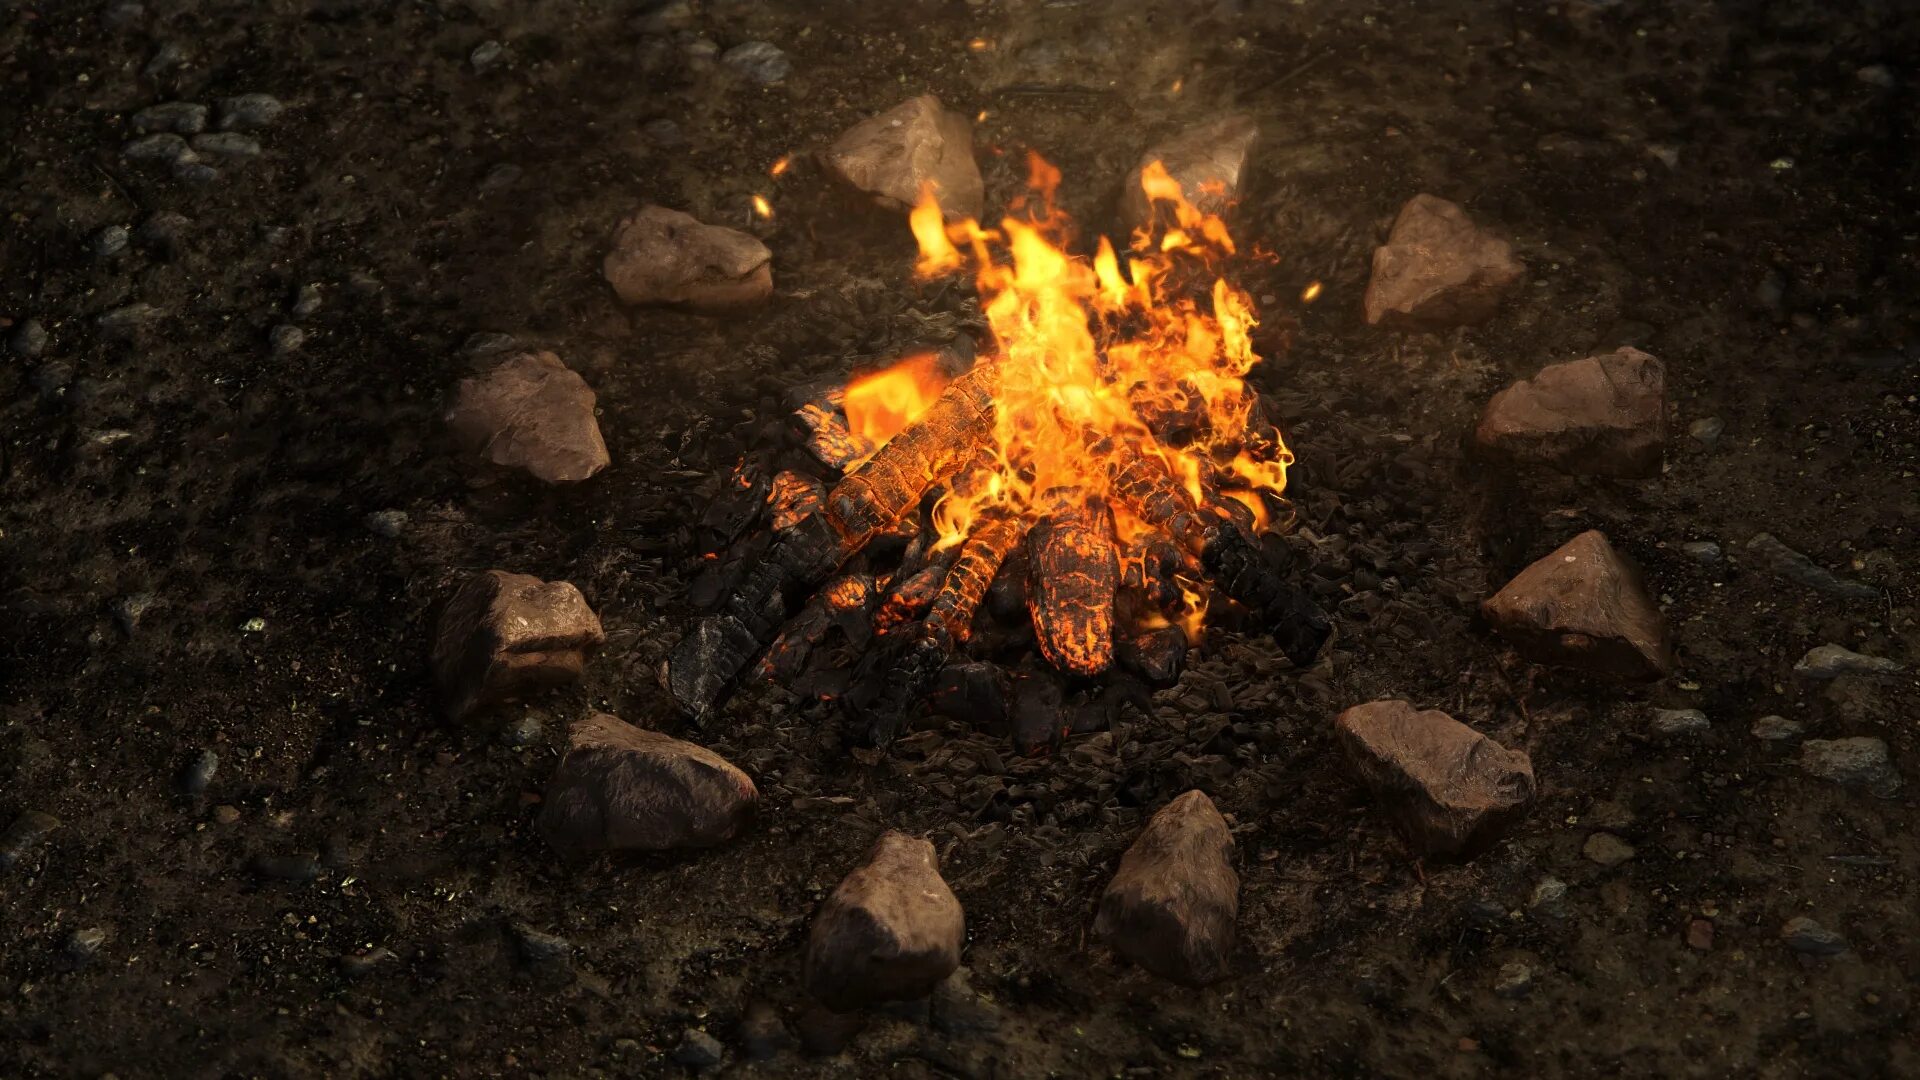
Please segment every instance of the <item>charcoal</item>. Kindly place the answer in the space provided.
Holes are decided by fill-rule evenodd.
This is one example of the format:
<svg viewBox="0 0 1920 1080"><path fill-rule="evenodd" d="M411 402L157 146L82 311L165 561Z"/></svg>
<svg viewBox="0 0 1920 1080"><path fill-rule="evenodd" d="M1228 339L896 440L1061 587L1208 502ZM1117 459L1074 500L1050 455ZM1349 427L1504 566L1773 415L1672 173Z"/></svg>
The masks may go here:
<svg viewBox="0 0 1920 1080"><path fill-rule="evenodd" d="M819 511L824 504L825 488L818 478L792 470L784 470L775 475L767 499L769 525L777 533L787 532L807 517Z"/></svg>
<svg viewBox="0 0 1920 1080"><path fill-rule="evenodd" d="M888 746L921 706L952 654L952 644L939 624L919 623L897 634L882 647L865 655L855 669L850 687L840 701L855 723L854 735L870 746Z"/></svg>
<svg viewBox="0 0 1920 1080"><path fill-rule="evenodd" d="M828 516L849 547L857 549L874 534L895 524L919 503L926 492L972 462L993 434L998 370L992 365L979 365L948 385L917 422L891 439L853 473L845 478L828 494Z"/></svg>
<svg viewBox="0 0 1920 1080"><path fill-rule="evenodd" d="M1185 632L1178 627L1166 626L1130 635L1118 647L1118 657L1122 664L1155 688L1166 688L1178 683L1183 668L1188 646Z"/></svg>
<svg viewBox="0 0 1920 1080"><path fill-rule="evenodd" d="M1012 676L1008 723L1009 735L1017 752L1030 756L1046 753L1057 747L1070 725L1064 705L1064 694L1057 680L1047 673L1019 672Z"/></svg>
<svg viewBox="0 0 1920 1080"><path fill-rule="evenodd" d="M997 730L1007 722L1010 693L1010 679L998 665L984 662L950 664L943 669L929 700L933 709L941 715L983 731Z"/></svg>
<svg viewBox="0 0 1920 1080"><path fill-rule="evenodd" d="M717 557L709 557L702 563L702 568L688 587L687 600L699 612L714 612L720 608L751 569L757 566L765 559L774 539L770 532L757 532L749 534Z"/></svg>
<svg viewBox="0 0 1920 1080"><path fill-rule="evenodd" d="M943 563L934 563L903 579L897 580L881 603L874 617L874 630L883 635L924 614L932 607L949 568Z"/></svg>
<svg viewBox="0 0 1920 1080"><path fill-rule="evenodd" d="M876 448L870 441L850 431L839 405L840 399L837 390L829 400L809 402L800 406L794 414L794 422L801 430L805 449L822 465L837 472L842 471L872 455Z"/></svg>
<svg viewBox="0 0 1920 1080"><path fill-rule="evenodd" d="M1331 622L1303 591L1289 582L1284 570L1273 561L1271 552L1261 549L1246 533L1229 523L1207 528L1201 554L1201 564L1221 591L1259 613L1261 625L1295 666L1304 667L1312 665L1331 633Z"/></svg>
<svg viewBox="0 0 1920 1080"><path fill-rule="evenodd" d="M700 619L672 650L662 669L662 682L675 701L689 714L699 718L717 704L733 681L760 651L759 635L730 614L715 614Z"/></svg>
<svg viewBox="0 0 1920 1080"><path fill-rule="evenodd" d="M1025 617L1028 599L1027 584L1030 573L1030 553L1027 545L1017 545L1007 556L989 587L987 602L988 612L997 619L1012 620Z"/></svg>
<svg viewBox="0 0 1920 1080"><path fill-rule="evenodd" d="M743 457L726 481L721 491L704 510L696 528L695 541L702 553L720 552L736 541L766 514L773 479L769 454L755 453Z"/></svg>

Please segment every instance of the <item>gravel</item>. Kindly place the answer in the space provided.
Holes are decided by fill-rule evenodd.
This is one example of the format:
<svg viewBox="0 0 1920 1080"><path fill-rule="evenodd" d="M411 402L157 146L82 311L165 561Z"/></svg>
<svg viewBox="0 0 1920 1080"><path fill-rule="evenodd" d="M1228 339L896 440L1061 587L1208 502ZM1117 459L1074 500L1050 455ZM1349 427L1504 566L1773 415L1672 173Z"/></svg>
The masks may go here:
<svg viewBox="0 0 1920 1080"><path fill-rule="evenodd" d="M364 523L368 529L378 535L391 539L398 538L403 532L408 524L409 516L406 511L395 509L388 509L369 513L364 519Z"/></svg>
<svg viewBox="0 0 1920 1080"><path fill-rule="evenodd" d="M279 119L285 110L284 104L274 97L263 93L249 93L223 99L219 102L219 119L218 126L221 131L254 130L269 126Z"/></svg>
<svg viewBox="0 0 1920 1080"><path fill-rule="evenodd" d="M318 313L323 305L323 295L320 285L313 283L302 285L297 291L289 310L291 315L297 319L307 319Z"/></svg>
<svg viewBox="0 0 1920 1080"><path fill-rule="evenodd" d="M180 785L183 792L192 795L199 795L204 793L216 774L219 762L218 754L213 749L205 749L181 772Z"/></svg>
<svg viewBox="0 0 1920 1080"><path fill-rule="evenodd" d="M1684 555L1697 562L1708 565L1715 564L1721 561L1723 554L1720 544L1710 541L1690 541L1682 544L1681 549Z"/></svg>
<svg viewBox="0 0 1920 1080"><path fill-rule="evenodd" d="M33 358L42 355L48 343L49 335L43 323L38 318L29 318L20 324L9 337L9 346L14 353L22 357Z"/></svg>
<svg viewBox="0 0 1920 1080"><path fill-rule="evenodd" d="M476 73L483 73L504 62L506 55L505 47L497 40L488 40L475 47L469 55L469 62Z"/></svg>
<svg viewBox="0 0 1920 1080"><path fill-rule="evenodd" d="M791 73L792 63L783 51L766 41L750 41L728 50L719 58L722 64L756 83L769 86L779 83Z"/></svg>
<svg viewBox="0 0 1920 1080"><path fill-rule="evenodd" d="M1714 445L1724 431L1725 426L1724 421L1716 417L1708 417L1695 421L1689 426L1688 433L1691 438L1705 446L1710 447Z"/></svg>
<svg viewBox="0 0 1920 1080"><path fill-rule="evenodd" d="M1798 722L1779 715L1768 715L1756 720L1752 726L1751 733L1755 738L1770 742L1778 742L1792 739L1800 735L1805 728Z"/></svg>
<svg viewBox="0 0 1920 1080"><path fill-rule="evenodd" d="M724 1058L724 1049L720 1042L707 1032L696 1029L688 1029L684 1034L682 1040L672 1053L674 1063L693 1069L705 1069L719 1065Z"/></svg>
<svg viewBox="0 0 1920 1080"><path fill-rule="evenodd" d="M255 138L235 131L223 131L196 135L189 144L195 153L217 158L242 159L257 157L261 152L261 145Z"/></svg>
<svg viewBox="0 0 1920 1080"><path fill-rule="evenodd" d="M1500 968L1493 985L1494 992L1504 999L1518 999L1527 996L1532 990L1534 983L1534 976L1531 967L1523 962L1508 962Z"/></svg>
<svg viewBox="0 0 1920 1080"><path fill-rule="evenodd" d="M186 135L196 134L205 130L208 124L209 110L206 105L190 102L170 102L146 107L133 115L131 125L135 132L143 134L158 132L175 132Z"/></svg>
<svg viewBox="0 0 1920 1080"><path fill-rule="evenodd" d="M297 351L303 347L307 339L306 331L295 325L282 323L273 327L269 334L269 339L274 352L283 354Z"/></svg>
<svg viewBox="0 0 1920 1080"><path fill-rule="evenodd" d="M101 258L111 258L124 252L130 244L130 231L123 225L116 224L105 227L95 234L90 245L94 256Z"/></svg>
<svg viewBox="0 0 1920 1080"><path fill-rule="evenodd" d="M1876 796L1890 797L1901 788L1902 780L1891 761L1887 745L1882 739L1869 737L1855 737L1832 740L1809 740L1802 744L1800 766L1809 775L1848 787L1863 789Z"/></svg>
<svg viewBox="0 0 1920 1080"><path fill-rule="evenodd" d="M177 134L164 133L148 135L131 140L122 146L122 155L130 160L176 162L191 153L186 139Z"/></svg>

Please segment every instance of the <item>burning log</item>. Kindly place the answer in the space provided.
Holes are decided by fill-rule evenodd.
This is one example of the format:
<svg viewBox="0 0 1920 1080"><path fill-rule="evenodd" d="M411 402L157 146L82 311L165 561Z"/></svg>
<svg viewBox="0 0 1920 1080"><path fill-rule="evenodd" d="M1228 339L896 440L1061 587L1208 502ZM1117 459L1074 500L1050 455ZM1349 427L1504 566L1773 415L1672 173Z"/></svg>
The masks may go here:
<svg viewBox="0 0 1920 1080"><path fill-rule="evenodd" d="M1113 607L1120 576L1109 509L1078 490L1054 490L1042 498L1049 509L1030 535L1031 562L1028 603L1042 655L1061 671L1088 677L1109 668L1113 653Z"/></svg>
<svg viewBox="0 0 1920 1080"><path fill-rule="evenodd" d="M882 602L874 619L874 630L883 635L927 612L939 594L948 571L944 562L934 562L901 579L896 577L896 583Z"/></svg>
<svg viewBox="0 0 1920 1080"><path fill-rule="evenodd" d="M994 433L996 367L982 363L950 383L917 423L898 434L828 494L828 515L846 545L856 550L873 534L892 525L913 508L932 486L950 477L972 461Z"/></svg>
<svg viewBox="0 0 1920 1080"><path fill-rule="evenodd" d="M814 458L829 469L842 472L849 466L870 456L876 450L872 443L851 431L842 412L843 393L836 388L821 399L803 404L793 414L794 423L802 430L805 447Z"/></svg>
<svg viewBox="0 0 1920 1080"><path fill-rule="evenodd" d="M809 516L819 511L824 503L825 487L817 478L791 470L784 470L773 478L767 500L770 513L770 525L775 532L784 533Z"/></svg>

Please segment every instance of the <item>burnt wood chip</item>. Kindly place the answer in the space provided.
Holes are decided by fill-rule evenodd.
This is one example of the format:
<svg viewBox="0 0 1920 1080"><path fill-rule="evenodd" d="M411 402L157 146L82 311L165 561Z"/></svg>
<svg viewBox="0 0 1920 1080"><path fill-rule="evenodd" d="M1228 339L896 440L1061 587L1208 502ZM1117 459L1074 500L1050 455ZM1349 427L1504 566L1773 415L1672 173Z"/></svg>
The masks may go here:
<svg viewBox="0 0 1920 1080"><path fill-rule="evenodd" d="M1126 854L1100 902L1094 928L1097 935L1126 958L1158 976L1190 986L1204 986L1227 976L1236 935L1239 879L1231 864L1233 841L1226 822L1207 795L1194 789L1181 795L1157 812Z"/></svg>
<svg viewBox="0 0 1920 1080"><path fill-rule="evenodd" d="M1017 753L1031 756L1048 752L1058 746L1070 724L1064 703L1064 694L1056 677L1047 672L1020 672L1013 675L1011 700L1008 715L1009 734Z"/></svg>
<svg viewBox="0 0 1920 1080"><path fill-rule="evenodd" d="M1523 752L1510 750L1440 711L1419 711L1406 701L1390 700L1356 706L1341 713L1336 722L1337 736L1351 767L1416 852L1422 855L1463 855L1485 850L1521 814L1536 792L1530 758Z"/></svg>
<svg viewBox="0 0 1920 1080"><path fill-rule="evenodd" d="M1185 632L1178 627L1167 626L1130 635L1119 645L1118 655L1121 663L1157 690L1177 685L1184 666L1188 645Z"/></svg>
<svg viewBox="0 0 1920 1080"><path fill-rule="evenodd" d="M1613 352L1550 365L1531 379L1518 381L1495 396L1485 408L1474 436L1479 451L1497 460L1550 467L1568 474L1633 478L1657 475L1661 468L1666 436L1663 365L1655 357L1625 346Z"/></svg>
<svg viewBox="0 0 1920 1080"><path fill-rule="evenodd" d="M1010 691L1008 676L998 665L984 662L967 662L946 665L930 698L930 703L937 713L983 731L996 730L1006 723Z"/></svg>
<svg viewBox="0 0 1920 1080"><path fill-rule="evenodd" d="M841 1013L878 1001L917 999L926 996L959 967L965 927L963 908L940 874L932 843L890 830L881 836L862 863L837 885L813 919L805 955L803 979L807 992L831 1009Z"/></svg>
<svg viewBox="0 0 1920 1080"><path fill-rule="evenodd" d="M758 803L758 790L745 773L708 749L653 731L637 728L607 713L596 713L571 725L568 748L548 785L539 822L540 834L558 850L577 853L611 850L655 851L714 846L738 836L752 818Z"/></svg>
<svg viewBox="0 0 1920 1080"><path fill-rule="evenodd" d="M606 641L600 622L575 586L495 569L472 576L457 589L440 615L431 660L447 715L459 720L495 705L577 680L590 652Z"/></svg>
<svg viewBox="0 0 1920 1080"><path fill-rule="evenodd" d="M1370 280L1363 300L1367 323L1401 330L1433 330L1484 321L1492 315L1511 288L1525 275L1525 267L1513 254L1510 244L1476 226L1458 205L1423 193L1406 202L1393 224L1386 244L1375 250Z"/></svg>
<svg viewBox="0 0 1920 1080"><path fill-rule="evenodd" d="M1521 654L1534 661L1626 680L1655 680L1671 672L1673 661L1665 620L1648 595L1638 570L1617 553L1601 532L1594 530L1581 534L1527 568L1482 605L1482 611L1495 630L1510 641Z"/></svg>

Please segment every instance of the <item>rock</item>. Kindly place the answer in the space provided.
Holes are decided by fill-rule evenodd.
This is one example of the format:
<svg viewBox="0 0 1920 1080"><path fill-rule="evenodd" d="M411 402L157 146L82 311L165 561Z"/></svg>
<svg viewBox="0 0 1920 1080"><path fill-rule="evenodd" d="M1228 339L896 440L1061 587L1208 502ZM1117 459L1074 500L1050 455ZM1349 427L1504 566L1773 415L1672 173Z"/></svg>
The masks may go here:
<svg viewBox="0 0 1920 1080"><path fill-rule="evenodd" d="M304 330L291 324L278 324L269 332L269 339L274 353L283 354L295 352L304 346L307 336Z"/></svg>
<svg viewBox="0 0 1920 1080"><path fill-rule="evenodd" d="M180 773L180 787L183 792L190 795L199 795L204 793L217 772L219 761L217 753L211 749L204 749Z"/></svg>
<svg viewBox="0 0 1920 1080"><path fill-rule="evenodd" d="M803 979L807 991L831 1010L843 1012L878 1001L907 1000L925 997L958 968L966 923L961 905L939 873L932 843L891 830L880 837L863 863L838 884L813 919L805 955Z"/></svg>
<svg viewBox="0 0 1920 1080"><path fill-rule="evenodd" d="M658 206L649 206L622 221L603 265L603 274L623 303L635 305L678 304L703 312L723 312L761 304L772 295L771 254L762 242L747 234L719 226L703 224L690 215Z"/></svg>
<svg viewBox="0 0 1920 1080"><path fill-rule="evenodd" d="M515 923L510 926L509 930L521 959L531 966L558 968L570 966L573 948L568 940L557 935L537 930L525 924Z"/></svg>
<svg viewBox="0 0 1920 1080"><path fill-rule="evenodd" d="M157 49L154 55L142 69L143 76L151 80L156 79L170 71L185 64L188 58L184 48L173 42L165 42Z"/></svg>
<svg viewBox="0 0 1920 1080"><path fill-rule="evenodd" d="M227 804L222 804L214 808L212 815L217 824L230 825L238 821L241 815L237 807Z"/></svg>
<svg viewBox="0 0 1920 1080"><path fill-rule="evenodd" d="M1512 1000L1526 997L1532 989L1534 980L1533 972L1530 966L1522 962L1508 962L1500 968L1493 985L1494 992L1500 997Z"/></svg>
<svg viewBox="0 0 1920 1080"><path fill-rule="evenodd" d="M218 129L222 131L253 130L266 127L278 120L285 110L284 104L274 97L263 93L250 93L222 99L219 103Z"/></svg>
<svg viewBox="0 0 1920 1080"><path fill-rule="evenodd" d="M1804 955L1815 957L1831 957L1847 952L1848 945L1844 937L1804 915L1787 920L1780 933L1782 939L1791 949Z"/></svg>
<svg viewBox="0 0 1920 1080"><path fill-rule="evenodd" d="M1902 787L1902 780L1891 761L1887 744L1881 739L1869 737L1853 737L1834 740L1807 740L1801 746L1800 764L1803 771L1815 777L1853 788L1860 788L1878 797L1891 797Z"/></svg>
<svg viewBox="0 0 1920 1080"><path fill-rule="evenodd" d="M906 211L918 202L923 185L931 184L938 204L947 219L980 218L984 208L984 183L973 155L972 122L962 114L944 109L935 95L921 95L858 124L841 135L821 156L827 172L891 209Z"/></svg>
<svg viewBox="0 0 1920 1080"><path fill-rule="evenodd" d="M1712 921L1704 918L1696 918L1689 921L1685 934L1685 942L1688 947L1703 952L1711 950L1714 938L1714 925Z"/></svg>
<svg viewBox="0 0 1920 1080"><path fill-rule="evenodd" d="M406 511L393 509L371 512L362 520L368 529L378 535L391 539L396 539L403 534L409 520L409 516Z"/></svg>
<svg viewBox="0 0 1920 1080"><path fill-rule="evenodd" d="M220 174L218 170L200 161L197 154L189 150L187 154L174 161L171 172L175 179L187 184L204 185L219 180Z"/></svg>
<svg viewBox="0 0 1920 1080"><path fill-rule="evenodd" d="M147 15L145 5L129 0L123 2L111 3L103 9L101 17L103 26L112 32L127 32L137 29L145 22Z"/></svg>
<svg viewBox="0 0 1920 1080"><path fill-rule="evenodd" d="M672 1053L672 1059L676 1064L698 1070L719 1066L724 1057L724 1049L718 1040L706 1032L698 1029L686 1029L681 1041Z"/></svg>
<svg viewBox="0 0 1920 1080"><path fill-rule="evenodd" d="M1884 89L1890 89L1898 84L1898 78L1890 67L1884 64L1875 64L1858 68L1855 74L1859 81Z"/></svg>
<svg viewBox="0 0 1920 1080"><path fill-rule="evenodd" d="M670 0L648 12L636 21L636 29L646 34L663 34L690 27L696 19L689 0Z"/></svg>
<svg viewBox="0 0 1920 1080"><path fill-rule="evenodd" d="M788 55L767 41L750 41L729 49L719 56L720 63L759 85L774 85L785 79L791 72L792 65Z"/></svg>
<svg viewBox="0 0 1920 1080"><path fill-rule="evenodd" d="M290 305L289 312L295 319L309 319L322 309L324 301L323 292L317 283L308 283L300 287L296 292Z"/></svg>
<svg viewBox="0 0 1920 1080"><path fill-rule="evenodd" d="M655 851L715 846L738 836L752 818L759 799L754 783L740 769L703 747L628 724L609 714L596 713L570 726L568 748L547 787L538 830L558 850L575 853L617 850Z"/></svg>
<svg viewBox="0 0 1920 1080"><path fill-rule="evenodd" d="M1158 161L1179 188L1183 198L1203 213L1222 215L1239 200L1246 178L1251 151L1260 133L1257 123L1246 115L1228 114L1206 122L1148 150L1129 177L1123 190L1122 211L1129 224L1144 228L1153 222L1153 201L1141 184L1147 168Z"/></svg>
<svg viewBox="0 0 1920 1080"><path fill-rule="evenodd" d="M209 111L205 105L195 103L175 101L147 107L134 114L131 120L132 129L137 133L173 132L185 135L194 135L206 130Z"/></svg>
<svg viewBox="0 0 1920 1080"><path fill-rule="evenodd" d="M1681 544L1682 553L1697 562L1708 565L1716 564L1722 559L1722 549L1718 544L1710 541L1694 541Z"/></svg>
<svg viewBox="0 0 1920 1080"><path fill-rule="evenodd" d="M1705 733L1711 726L1709 719L1702 711L1693 709L1675 710L1662 709L1654 712L1650 725L1651 732L1657 736L1667 738L1691 736Z"/></svg>
<svg viewBox="0 0 1920 1080"><path fill-rule="evenodd" d="M1423 855L1467 855L1486 848L1522 813L1536 791L1529 755L1509 750L1443 712L1417 710L1405 700L1389 700L1356 706L1341 713L1336 722L1337 737L1351 766L1416 852Z"/></svg>
<svg viewBox="0 0 1920 1080"><path fill-rule="evenodd" d="M91 242L91 250L97 258L111 258L124 252L129 245L130 233L126 226L116 224L104 228L95 234Z"/></svg>
<svg viewBox="0 0 1920 1080"><path fill-rule="evenodd" d="M151 592L140 592L123 597L116 601L113 607L114 618L123 631L130 636L137 630L140 621L148 611L158 604L159 597Z"/></svg>
<svg viewBox="0 0 1920 1080"><path fill-rule="evenodd" d="M746 1006L737 1033L742 1053L749 1062L764 1062L772 1060L793 1047L794 1041L776 1008L764 1001L753 1001Z"/></svg>
<svg viewBox="0 0 1920 1080"><path fill-rule="evenodd" d="M1751 537L1746 546L1748 553L1755 556L1770 572L1822 593L1842 599L1866 601L1878 601L1881 590L1871 585L1845 579L1816 564L1807 556L1789 547L1771 534L1763 532Z"/></svg>
<svg viewBox="0 0 1920 1080"><path fill-rule="evenodd" d="M1234 843L1224 818L1205 794L1195 789L1182 794L1157 811L1124 856L1100 901L1093 930L1109 946L1150 973L1189 986L1205 986L1227 976L1236 936L1239 879L1230 862Z"/></svg>
<svg viewBox="0 0 1920 1080"><path fill-rule="evenodd" d="M185 139L176 134L166 133L148 135L131 140L122 146L121 155L131 161L154 161L172 163L187 157L192 153Z"/></svg>
<svg viewBox="0 0 1920 1080"><path fill-rule="evenodd" d="M1825 644L1809 650L1794 666L1794 673L1804 678L1823 680L1836 678L1842 675L1887 676L1897 674L1904 670L1904 665L1892 659L1864 655L1835 644Z"/></svg>
<svg viewBox="0 0 1920 1080"><path fill-rule="evenodd" d="M1589 836L1583 847L1583 853L1587 859L1604 867L1613 867L1632 859L1636 853L1634 848L1619 837L1607 832L1595 832Z"/></svg>
<svg viewBox="0 0 1920 1080"><path fill-rule="evenodd" d="M819 1056L839 1054L866 1025L866 1015L860 1012L839 1013L817 1003L812 1003L802 1010L796 1020L795 1029L802 1047L807 1053Z"/></svg>
<svg viewBox="0 0 1920 1080"><path fill-rule="evenodd" d="M1569 887L1564 881L1552 876L1546 876L1539 881L1530 895L1528 907L1552 918L1563 918L1566 914L1565 900Z"/></svg>
<svg viewBox="0 0 1920 1080"><path fill-rule="evenodd" d="M446 418L456 440L500 466L523 469L545 483L568 483L587 479L611 463L594 414L596 396L581 377L569 369L551 351L513 355L482 375L461 380Z"/></svg>
<svg viewBox="0 0 1920 1080"><path fill-rule="evenodd" d="M1188 648L1186 633L1178 627L1166 626L1130 635L1122 640L1117 647L1116 656L1122 665L1142 678L1151 688L1162 689L1172 687L1178 683Z"/></svg>
<svg viewBox="0 0 1920 1080"><path fill-rule="evenodd" d="M77 970L91 962L103 946L107 936L105 930L97 927L77 929L67 940L63 948L63 958L69 968Z"/></svg>
<svg viewBox="0 0 1920 1080"><path fill-rule="evenodd" d="M447 713L458 720L490 706L576 680L582 672L587 654L606 640L599 621L575 586L564 582L548 583L527 575L492 570L471 577L452 595L439 619L431 662Z"/></svg>
<svg viewBox="0 0 1920 1080"><path fill-rule="evenodd" d="M27 856L36 846L61 825L60 820L48 813L30 810L23 813L13 821L4 833L0 833L0 872L9 870Z"/></svg>
<svg viewBox="0 0 1920 1080"><path fill-rule="evenodd" d="M1712 447L1724 431L1725 422L1715 416L1693 421L1688 430L1689 437L1704 446Z"/></svg>
<svg viewBox="0 0 1920 1080"><path fill-rule="evenodd" d="M49 338L44 325L39 319L29 318L20 324L9 337L9 346L16 355L28 358L34 358L44 354Z"/></svg>
<svg viewBox="0 0 1920 1080"><path fill-rule="evenodd" d="M1485 408L1475 433L1476 446L1491 458L1517 464L1547 466L1569 474L1631 478L1659 474L1665 441L1664 367L1656 358L1627 346L1613 352L1546 366L1532 379L1516 382L1496 395Z"/></svg>
<svg viewBox="0 0 1920 1080"><path fill-rule="evenodd" d="M257 158L261 153L260 143L254 138L237 132L225 131L196 135L189 144L195 153L211 157L235 159Z"/></svg>
<svg viewBox="0 0 1920 1080"><path fill-rule="evenodd" d="M469 56L469 61L476 73L483 73L502 62L506 55L505 47L497 40L488 40L481 43L472 50Z"/></svg>
<svg viewBox="0 0 1920 1080"><path fill-rule="evenodd" d="M1771 742L1784 741L1800 736L1804 727L1798 722L1779 715L1769 715L1759 719L1752 725L1751 733L1755 738Z"/></svg>
<svg viewBox="0 0 1920 1080"><path fill-rule="evenodd" d="M382 967L398 959L395 952L381 945L358 953L342 954L340 964L342 973L350 978L363 978L375 973Z"/></svg>
<svg viewBox="0 0 1920 1080"><path fill-rule="evenodd" d="M1673 662L1664 618L1647 595L1638 571L1618 555L1602 533L1588 530L1526 569L1482 605L1482 612L1494 629L1530 659L1599 675L1634 680L1658 679L1671 670Z"/></svg>
<svg viewBox="0 0 1920 1080"><path fill-rule="evenodd" d="M529 715L524 715L516 718L502 729L500 737L503 744L515 748L519 748L531 745L538 740L543 730L543 726L539 718Z"/></svg>
<svg viewBox="0 0 1920 1080"><path fill-rule="evenodd" d="M1367 323L1395 329L1431 330L1483 321L1494 313L1506 293L1525 276L1525 266L1513 255L1510 244L1476 227L1458 205L1423 193L1408 201L1395 220L1386 244L1375 251L1364 306Z"/></svg>

